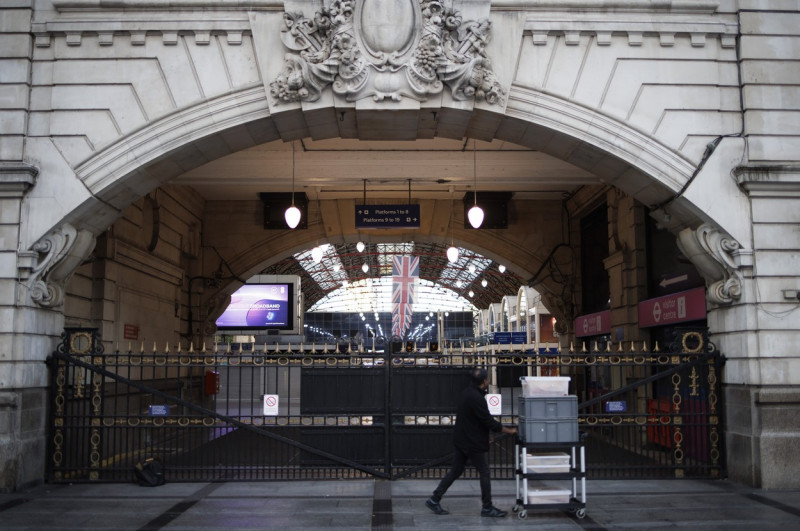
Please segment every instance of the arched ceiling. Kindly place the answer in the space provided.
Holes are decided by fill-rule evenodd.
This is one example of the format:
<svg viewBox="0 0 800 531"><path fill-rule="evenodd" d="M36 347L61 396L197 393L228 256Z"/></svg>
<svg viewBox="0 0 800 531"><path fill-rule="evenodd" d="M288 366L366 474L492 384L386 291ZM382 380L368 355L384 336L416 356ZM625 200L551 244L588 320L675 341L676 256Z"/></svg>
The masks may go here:
<svg viewBox="0 0 800 531"><path fill-rule="evenodd" d="M341 287L344 279L351 283L377 276L391 276L392 256L409 254L420 257L419 278L438 284L460 295L478 308L487 308L492 302L498 302L506 295L516 295L524 280L512 271L500 272L497 263L476 253L462 249L458 260L451 264L446 257L447 245L431 243L395 244L381 244L367 243L363 252L358 251L355 243L330 245L320 263L314 263L308 253L290 256L265 269L261 274L276 275L300 275L304 296L304 309L308 310L323 298ZM368 274L362 271L364 262L371 266ZM487 285L481 285L484 279ZM474 296L469 296L471 290Z"/></svg>
<svg viewBox="0 0 800 531"><path fill-rule="evenodd" d="M341 138L314 140L308 138L290 143L279 141L266 143L219 158L183 174L174 183L191 187L208 202L254 201L263 193L305 193L311 202L346 199L368 204L416 202L421 199L449 199L454 205L476 192L510 192L513 200L562 201L583 186L601 184L600 179L591 173L545 153L496 139L491 142L440 138L411 141L367 141ZM455 267L449 266L446 256L447 243L427 240L415 245L414 254L421 258L420 278L437 283L462 295L477 308L486 308L508 295L515 295L525 280L510 270L500 275L498 262L467 249ZM342 284L319 279L333 278L334 261L323 260L314 275L300 262L304 259L302 251L285 257L260 272L301 276L306 310ZM381 230L371 230L367 234L368 249L363 253L358 252L352 239L333 238L332 251L341 263L342 272L351 283L367 276L361 270L365 253L376 260L387 252L378 249L382 236ZM468 272L469 255L487 262L486 274L477 277ZM476 237L495 238L495 230L478 231Z"/></svg>

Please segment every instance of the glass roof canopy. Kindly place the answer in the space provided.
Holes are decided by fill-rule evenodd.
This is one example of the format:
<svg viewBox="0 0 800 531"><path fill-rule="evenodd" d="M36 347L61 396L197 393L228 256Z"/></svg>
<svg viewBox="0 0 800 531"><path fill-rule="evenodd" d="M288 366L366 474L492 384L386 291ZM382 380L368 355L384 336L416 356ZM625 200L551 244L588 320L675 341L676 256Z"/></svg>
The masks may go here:
<svg viewBox="0 0 800 531"><path fill-rule="evenodd" d="M516 295L523 282L519 276L510 271L501 272L500 264L467 249L459 248L459 259L451 264L446 257L447 244L405 242L401 243L367 243L361 252L355 243L321 245L321 257L318 263L314 258L312 249L300 252L265 269L262 274L299 275L301 279L305 311L322 312L391 312L392 258L397 255L413 255L420 257L420 267L417 302L414 306L414 312L463 311L477 311L501 300L504 295Z"/></svg>

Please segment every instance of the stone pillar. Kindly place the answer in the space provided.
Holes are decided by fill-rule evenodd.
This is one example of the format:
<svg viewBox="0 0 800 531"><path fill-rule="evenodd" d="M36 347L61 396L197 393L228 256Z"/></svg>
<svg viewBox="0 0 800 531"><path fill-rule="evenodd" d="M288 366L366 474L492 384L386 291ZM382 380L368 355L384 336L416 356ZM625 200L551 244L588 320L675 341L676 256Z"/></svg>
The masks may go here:
<svg viewBox="0 0 800 531"><path fill-rule="evenodd" d="M800 313L800 217L800 165L749 166L738 167L735 173L737 181L750 198L753 223L753 272L751 280L745 275L745 287L742 297L750 304L745 307L735 307L709 314L710 325L727 331L718 342L727 358L725 376L725 402L727 410L727 434L728 454L737 457L728 461L729 475L732 479L762 488L797 488L800 484L800 461L796 458L800 437Z"/></svg>
<svg viewBox="0 0 800 531"><path fill-rule="evenodd" d="M611 336L613 341L638 341L642 332L638 325L638 301L646 299L647 291L645 208L631 197L616 189L608 190L609 255L603 262L609 276L611 323Z"/></svg>

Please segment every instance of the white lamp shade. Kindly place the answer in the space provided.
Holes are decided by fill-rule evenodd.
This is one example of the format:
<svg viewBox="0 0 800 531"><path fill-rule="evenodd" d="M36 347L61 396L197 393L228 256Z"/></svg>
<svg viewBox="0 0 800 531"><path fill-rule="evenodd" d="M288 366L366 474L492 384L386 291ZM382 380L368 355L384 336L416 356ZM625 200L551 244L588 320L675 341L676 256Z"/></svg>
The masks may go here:
<svg viewBox="0 0 800 531"><path fill-rule="evenodd" d="M369 270L369 268L368 264L364 263L361 268L364 273L367 273Z"/></svg>
<svg viewBox="0 0 800 531"><path fill-rule="evenodd" d="M359 252L363 252L365 248L365 244L363 242L359 241L356 245L357 251Z"/></svg>
<svg viewBox="0 0 800 531"><path fill-rule="evenodd" d="M500 273L504 273L506 270L506 266L505 266L501 264L498 267L498 269Z"/></svg>
<svg viewBox="0 0 800 531"><path fill-rule="evenodd" d="M323 250L321 247L317 246L312 249L311 255L313 260L317 263L321 262L321 261L323 254Z"/></svg>
<svg viewBox="0 0 800 531"><path fill-rule="evenodd" d="M301 217L301 212L296 206L292 205L285 211L285 220L289 228L293 229L297 227L300 221Z"/></svg>
<svg viewBox="0 0 800 531"><path fill-rule="evenodd" d="M458 248L452 246L448 248L446 252L447 256L449 262L454 263L458 260L459 254Z"/></svg>
<svg viewBox="0 0 800 531"><path fill-rule="evenodd" d="M474 293L471 289L468 293L469 297L473 297L474 295Z"/></svg>
<svg viewBox="0 0 800 531"><path fill-rule="evenodd" d="M479 206L475 205L468 210L468 218L471 226L476 229L480 227L484 219L484 211Z"/></svg>
<svg viewBox="0 0 800 531"><path fill-rule="evenodd" d="M476 268L475 264L471 263L468 267L468 271L472 274L474 274L476 270Z"/></svg>
<svg viewBox="0 0 800 531"><path fill-rule="evenodd" d="M484 287L486 287L488 283L486 279L484 279L481 281L481 285Z"/></svg>

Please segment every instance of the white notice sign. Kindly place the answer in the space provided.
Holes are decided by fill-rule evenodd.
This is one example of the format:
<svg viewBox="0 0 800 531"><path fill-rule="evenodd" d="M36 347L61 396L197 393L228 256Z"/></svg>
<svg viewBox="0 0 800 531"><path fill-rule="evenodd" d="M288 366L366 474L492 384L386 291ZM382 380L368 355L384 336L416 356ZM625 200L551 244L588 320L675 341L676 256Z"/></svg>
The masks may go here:
<svg viewBox="0 0 800 531"><path fill-rule="evenodd" d="M494 416L501 415L502 413L502 399L500 394L487 394L486 398L489 409L490 414Z"/></svg>
<svg viewBox="0 0 800 531"><path fill-rule="evenodd" d="M263 416L277 416L278 412L279 396L277 395L263 395Z"/></svg>

